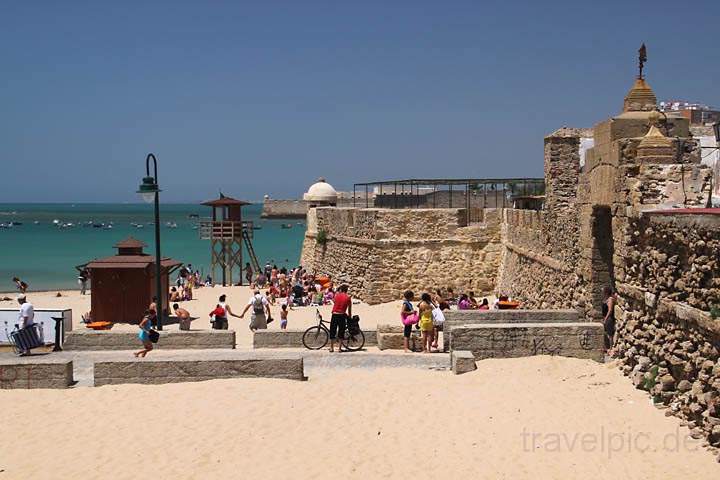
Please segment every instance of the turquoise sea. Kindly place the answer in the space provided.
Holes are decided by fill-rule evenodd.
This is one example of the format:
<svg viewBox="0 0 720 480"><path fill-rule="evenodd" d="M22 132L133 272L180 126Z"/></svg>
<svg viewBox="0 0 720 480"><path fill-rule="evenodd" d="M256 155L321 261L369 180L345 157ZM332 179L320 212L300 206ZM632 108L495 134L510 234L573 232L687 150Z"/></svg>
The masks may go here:
<svg viewBox="0 0 720 480"><path fill-rule="evenodd" d="M11 280L15 275L29 283L31 290L77 289L77 272L74 267L95 259L115 254L114 244L131 235L147 243L146 253L154 254L153 206L145 204L0 204L0 225L16 222L22 225L0 228L0 291L13 291L15 287ZM200 239L198 230L193 228L199 220L190 214L200 215L201 219L210 215L210 207L192 204L161 204L161 253L207 272L210 258L210 241ZM298 263L305 229L304 223L296 220L260 220L261 204L243 207L244 220L251 220L263 228L254 232L254 247L260 262L273 261L279 266L294 266ZM281 228L281 224L291 224L293 228ZM178 225L174 228L168 227L167 222ZM132 224L143 224L141 229ZM73 224L64 228L61 224Z"/></svg>

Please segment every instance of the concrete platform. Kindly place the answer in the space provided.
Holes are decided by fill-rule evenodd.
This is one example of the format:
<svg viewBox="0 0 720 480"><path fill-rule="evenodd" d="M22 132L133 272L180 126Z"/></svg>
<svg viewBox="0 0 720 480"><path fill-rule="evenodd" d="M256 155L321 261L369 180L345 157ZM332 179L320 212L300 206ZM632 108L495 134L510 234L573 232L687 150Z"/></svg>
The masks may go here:
<svg viewBox="0 0 720 480"><path fill-rule="evenodd" d="M449 351L450 338L454 327L460 325L490 324L530 323L534 324L541 323L574 323L581 322L582 320L578 311L573 309L551 310L537 309L539 310L446 310L444 313L446 319L443 332L448 341L444 343L444 351Z"/></svg>
<svg viewBox="0 0 720 480"><path fill-rule="evenodd" d="M599 322L577 322L575 323L548 323L544 324L528 323L486 324L457 326L453 328L450 340L450 351L463 350L471 351L476 360L488 358L508 358L538 355L557 355L594 360L604 362L604 326Z"/></svg>
<svg viewBox="0 0 720 480"><path fill-rule="evenodd" d="M302 355L292 353L268 355L255 352L227 351L209 351L188 352L156 352L144 359L137 359L125 354L121 359L111 359L94 362L94 386L134 383L139 384L158 384L201 381L215 379L260 377L299 380L305 380Z"/></svg>
<svg viewBox="0 0 720 480"><path fill-rule="evenodd" d="M176 350L187 349L235 349L235 332L231 330L206 330L172 331L160 331L160 341L154 345L156 349ZM63 349L70 351L105 350L129 350L142 348L137 336L137 331L112 331L76 330L67 333Z"/></svg>
<svg viewBox="0 0 720 480"><path fill-rule="evenodd" d="M259 349L264 348L304 348L301 340L306 329L288 329L286 330L259 330L254 333L253 338L253 348ZM377 335L375 330L363 330L365 337L365 347L372 347L377 346Z"/></svg>
<svg viewBox="0 0 720 480"><path fill-rule="evenodd" d="M25 389L48 388L69 388L73 383L73 361L67 358L53 356L52 354L42 354L25 357L17 357L13 354L0 354L0 389Z"/></svg>

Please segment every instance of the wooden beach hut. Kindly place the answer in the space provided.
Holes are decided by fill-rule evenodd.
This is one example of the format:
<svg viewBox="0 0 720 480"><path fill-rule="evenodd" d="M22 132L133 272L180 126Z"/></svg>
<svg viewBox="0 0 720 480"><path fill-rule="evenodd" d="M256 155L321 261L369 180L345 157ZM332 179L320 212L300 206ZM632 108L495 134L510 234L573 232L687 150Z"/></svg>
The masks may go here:
<svg viewBox="0 0 720 480"><path fill-rule="evenodd" d="M105 321L117 323L139 323L145 311L156 294L155 281L155 256L144 253L145 242L129 237L113 246L118 250L116 255L91 261L85 267L90 271L91 285L91 310L93 322ZM170 274L183 264L171 258L163 258L161 262L162 272L161 281L165 296L163 304L166 308L168 304L169 280Z"/></svg>

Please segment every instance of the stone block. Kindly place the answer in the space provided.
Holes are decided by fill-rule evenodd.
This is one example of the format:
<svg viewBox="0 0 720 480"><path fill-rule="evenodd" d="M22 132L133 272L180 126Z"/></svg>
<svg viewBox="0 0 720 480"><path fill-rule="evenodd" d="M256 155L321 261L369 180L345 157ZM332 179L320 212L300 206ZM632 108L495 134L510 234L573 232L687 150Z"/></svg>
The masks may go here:
<svg viewBox="0 0 720 480"><path fill-rule="evenodd" d="M484 324L517 323L568 323L577 322L581 319L578 311L573 309L566 309L564 310L447 310L444 313L446 319L443 332L446 339L450 340L454 326L461 325ZM444 350L449 352L449 340L444 345Z"/></svg>
<svg viewBox="0 0 720 480"><path fill-rule="evenodd" d="M191 331L160 331L160 339L154 348L173 350L196 349L235 349L235 332L231 330L207 330L201 331L193 330ZM137 332L77 330L68 333L63 348L69 351L106 350L128 350L137 349L142 345L137 337Z"/></svg>
<svg viewBox="0 0 720 480"><path fill-rule="evenodd" d="M378 325L377 330L377 345L380 350L385 350L389 349L394 350L403 350L404 348L403 326L399 325ZM417 351L422 350L422 340L419 331L414 328L410 340L409 345L411 350Z"/></svg>
<svg viewBox="0 0 720 480"><path fill-rule="evenodd" d="M454 374L461 374L476 370L477 367L475 361L475 357L471 351L457 350L452 352L451 353L451 366Z"/></svg>
<svg viewBox="0 0 720 480"><path fill-rule="evenodd" d="M254 333L253 338L253 348L257 349L262 348L304 348L302 338L305 330L293 329L285 330L259 330ZM375 330L363 330L365 337L365 347L377 346L377 335Z"/></svg>
<svg viewBox="0 0 720 480"><path fill-rule="evenodd" d="M49 388L67 388L73 384L73 362L66 358L54 358L50 355L42 357L35 356L23 357L8 356L0 359L0 389L26 389Z"/></svg>
<svg viewBox="0 0 720 480"><path fill-rule="evenodd" d="M604 329L602 324L593 322L586 323L578 322L577 323L519 324L500 324L466 325L454 327L450 339L450 350L470 350L476 359L495 358L507 358L537 355L556 355L595 360L600 362L604 361Z"/></svg>
<svg viewBox="0 0 720 480"><path fill-rule="evenodd" d="M96 362L94 368L94 386L134 383L139 384L157 384L202 381L216 379L259 377L300 380L306 379L304 375L303 358L298 354L289 354L266 356L243 352L228 352L223 355L202 355L189 353L171 358L149 359L150 358L115 361Z"/></svg>

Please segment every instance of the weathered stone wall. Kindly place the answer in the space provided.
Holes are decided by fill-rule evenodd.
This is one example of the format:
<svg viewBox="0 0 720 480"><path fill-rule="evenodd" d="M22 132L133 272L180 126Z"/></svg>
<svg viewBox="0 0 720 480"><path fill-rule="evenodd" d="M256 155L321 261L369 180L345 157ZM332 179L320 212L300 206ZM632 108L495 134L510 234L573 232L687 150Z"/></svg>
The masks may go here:
<svg viewBox="0 0 720 480"><path fill-rule="evenodd" d="M305 218L308 210L308 203L302 200L264 199L261 217L266 218Z"/></svg>
<svg viewBox="0 0 720 480"><path fill-rule="evenodd" d="M450 287L464 291L473 290L479 295L493 293L500 261L500 211L487 209L484 213L484 223L466 226L464 209L421 209L405 210L383 209L346 209L324 207L309 211L307 230L300 262L311 271L332 276L337 282L348 282L352 293L371 304L400 299L404 290L431 291L441 287ZM325 237L325 243L318 242L318 236Z"/></svg>
<svg viewBox="0 0 720 480"><path fill-rule="evenodd" d="M720 318L713 319L708 310L720 307L720 215L673 215L645 214L631 221L624 281L618 286L619 296L615 314L617 320L618 340L615 346L624 372L629 375L635 385L648 391L658 403L668 405L671 412L684 418L695 435L707 437L712 445L720 447Z"/></svg>

